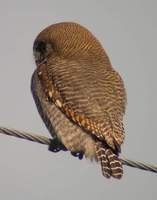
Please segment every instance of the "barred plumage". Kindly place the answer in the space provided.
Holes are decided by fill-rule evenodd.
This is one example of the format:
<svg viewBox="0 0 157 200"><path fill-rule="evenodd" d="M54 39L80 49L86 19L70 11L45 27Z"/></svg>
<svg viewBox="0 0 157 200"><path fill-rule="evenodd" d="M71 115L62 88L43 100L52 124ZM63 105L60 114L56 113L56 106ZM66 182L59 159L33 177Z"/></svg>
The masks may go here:
<svg viewBox="0 0 157 200"><path fill-rule="evenodd" d="M97 143L96 144L96 154L98 159L101 163L102 171L103 175L107 178L110 178L112 175L115 179L116 178L120 179L122 177L123 173L122 163L120 159L118 157L111 149L106 147L99 142Z"/></svg>
<svg viewBox="0 0 157 200"><path fill-rule="evenodd" d="M93 159L93 158L101 162L103 175L107 177L121 178L123 173L121 161L119 160L118 155L120 151L120 147L124 139L124 132L122 120L125 111L126 97L123 81L119 75L112 67L108 57L98 40L85 28L75 23L60 23L48 27L39 34L34 43L34 51L37 67L36 71L32 78L32 90L37 106L40 103L39 113L45 113L41 115L46 125L48 120L51 127L50 132L56 135L59 140L65 145L67 149L73 152L84 152L87 158Z"/></svg>

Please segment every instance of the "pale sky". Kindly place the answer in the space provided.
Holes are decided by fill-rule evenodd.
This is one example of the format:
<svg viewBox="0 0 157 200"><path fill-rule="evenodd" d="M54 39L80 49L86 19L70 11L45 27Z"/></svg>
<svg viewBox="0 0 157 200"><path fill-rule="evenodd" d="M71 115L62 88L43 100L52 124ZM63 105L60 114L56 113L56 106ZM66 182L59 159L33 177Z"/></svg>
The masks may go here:
<svg viewBox="0 0 157 200"><path fill-rule="evenodd" d="M157 61L156 57L157 47L157 2L154 0L121 0L117 1L113 0L81 0L77 1L71 0L64 1L58 0L40 0L22 1L18 0L10 1L6 0L0 2L0 37L0 89L1 93L0 106L0 126L11 127L36 133L46 136L50 136L39 116L31 95L30 88L30 80L35 67L32 50L33 42L36 36L42 29L51 24L64 21L71 21L79 23L88 28L100 41L107 52L114 67L123 77L127 91L128 97L127 111L124 120L126 136L125 142L122 148L122 155L128 158L153 163L157 163L156 153L157 149L156 141L157 139L157 108L156 104L157 100ZM1 160L0 171L0 199L9 200L44 200L59 199L70 200L82 200L86 199L95 200L105 199L110 200L115 199L125 199L130 200L134 199L151 200L155 199L157 195L156 184L157 186L157 175L150 172L146 172L128 167L124 167L124 176L120 181L112 179L108 180L102 176L100 166L84 159L81 161L66 152L54 154L48 151L46 146L15 138L3 135L0 135L0 156Z"/></svg>

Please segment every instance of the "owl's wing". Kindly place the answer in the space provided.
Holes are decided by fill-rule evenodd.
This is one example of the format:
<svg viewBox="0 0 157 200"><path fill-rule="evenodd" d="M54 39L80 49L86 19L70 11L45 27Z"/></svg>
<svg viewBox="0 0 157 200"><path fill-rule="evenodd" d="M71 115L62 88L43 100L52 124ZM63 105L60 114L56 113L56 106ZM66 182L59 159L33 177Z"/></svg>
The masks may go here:
<svg viewBox="0 0 157 200"><path fill-rule="evenodd" d="M49 148L50 151L57 152L61 150L66 151L68 150L63 144L60 139L61 138L58 138L56 131L62 132L61 134L63 135L63 131L66 135L69 131L77 131L75 127L71 125L68 121L69 121L55 105L56 104L49 103L46 99L46 97L42 89L40 81L37 74L36 70L35 70L32 76L31 81L31 90L36 106L41 117L47 128L51 134L53 138L52 139ZM71 152L72 155L81 159L83 158L83 152L78 151L76 152L72 151L74 152ZM64 126L63 125L66 119L66 127ZM62 123L58 123L58 121L62 121Z"/></svg>
<svg viewBox="0 0 157 200"><path fill-rule="evenodd" d="M41 81L42 89L44 90L48 100L54 102L57 107L72 121L84 129L90 134L94 135L101 140L107 142L108 145L115 149L120 146L124 139L124 131L123 126L122 119L125 109L126 97L123 82L117 72L115 72L111 66L109 67L94 62L82 61L77 62L75 61L63 60L55 62L50 59L49 62L38 67L38 74Z"/></svg>

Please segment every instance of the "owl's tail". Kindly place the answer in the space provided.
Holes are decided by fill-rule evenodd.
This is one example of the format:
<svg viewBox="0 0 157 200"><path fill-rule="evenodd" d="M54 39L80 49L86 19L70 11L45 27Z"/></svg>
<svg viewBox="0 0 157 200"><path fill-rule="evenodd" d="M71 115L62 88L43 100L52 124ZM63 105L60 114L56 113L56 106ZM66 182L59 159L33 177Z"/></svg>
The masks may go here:
<svg viewBox="0 0 157 200"><path fill-rule="evenodd" d="M96 145L96 157L99 162L100 160L102 170L102 174L107 178L113 177L119 179L122 177L123 173L122 163L120 159L118 157L112 150L110 147L104 147L104 145L99 142L97 142Z"/></svg>

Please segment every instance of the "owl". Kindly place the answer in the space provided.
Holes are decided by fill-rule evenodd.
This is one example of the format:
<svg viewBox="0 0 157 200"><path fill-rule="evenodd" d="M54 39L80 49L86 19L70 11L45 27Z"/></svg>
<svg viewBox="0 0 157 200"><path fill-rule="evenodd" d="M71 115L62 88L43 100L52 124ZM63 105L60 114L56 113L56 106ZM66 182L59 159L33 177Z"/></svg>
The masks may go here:
<svg viewBox="0 0 157 200"><path fill-rule="evenodd" d="M123 176L122 162L119 155L124 138L123 117L125 112L126 102L126 93L122 79L118 73L114 70L106 53L100 43L93 34L84 27L76 23L70 22L63 22L51 25L39 33L34 42L33 49L36 66L36 69L32 75L31 86L31 90L39 113L50 133L55 140L55 145L54 149L59 150L59 145L70 151L74 156L79 155L80 159L84 155L88 159L97 161L101 166L103 176L107 178L113 177L119 179Z"/></svg>

